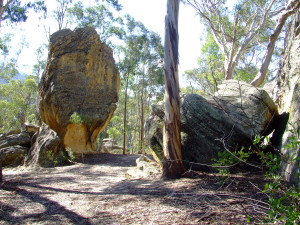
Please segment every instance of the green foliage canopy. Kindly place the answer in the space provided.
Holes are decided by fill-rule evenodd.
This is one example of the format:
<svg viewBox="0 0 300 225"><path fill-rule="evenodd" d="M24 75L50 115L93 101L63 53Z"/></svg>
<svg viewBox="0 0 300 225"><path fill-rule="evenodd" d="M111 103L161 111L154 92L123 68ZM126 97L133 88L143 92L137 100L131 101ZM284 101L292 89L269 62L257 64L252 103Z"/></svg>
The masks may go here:
<svg viewBox="0 0 300 225"><path fill-rule="evenodd" d="M44 15L46 15L47 11L44 1L40 1L30 2L23 4L22 5L20 0L15 0L5 3L9 5L3 5L3 0L0 1L2 3L0 6L0 12L2 12L0 15L0 24L2 20L3 21L7 21L9 23L17 23L24 22L26 21L28 17L29 9L34 9L35 12L44 12ZM7 6L6 8L4 7Z"/></svg>
<svg viewBox="0 0 300 225"><path fill-rule="evenodd" d="M37 86L36 77L27 76L24 81L18 80L10 80L8 83L0 84L0 132L6 132L10 130L19 128L26 122L32 123L36 122L37 117L36 110Z"/></svg>
<svg viewBox="0 0 300 225"><path fill-rule="evenodd" d="M284 7L285 2L280 0L239 0L234 4L232 8L229 8L229 1L223 0L185 0L184 2L192 6L200 17L202 22L207 27L207 32L212 34L224 57L224 61L225 79L233 79L237 66L247 61L253 59L252 55L254 54L257 61L261 63L262 59L258 56L266 50L260 46L267 45L275 23L275 16L279 14ZM249 65L251 63L245 63L252 68L253 65Z"/></svg>
<svg viewBox="0 0 300 225"><path fill-rule="evenodd" d="M206 94L213 93L216 89L217 85L224 79L224 70L223 65L224 61L224 57L220 50L211 33L208 33L206 39L206 40L201 49L201 55L198 59L198 68L186 71L184 75L192 87L193 85L193 89L200 90L202 94Z"/></svg>
<svg viewBox="0 0 300 225"><path fill-rule="evenodd" d="M100 36L100 41L108 43L108 40L112 37L116 37L122 39L124 32L122 27L123 23L122 19L119 17L115 17L113 11L107 5L98 3L94 6L85 7L83 3L81 1L74 3L74 6L68 9L69 15L76 23L77 27L82 27L91 26L95 28ZM114 0L115 1L104 1L111 5L112 5L114 9L118 11L122 8L118 1Z"/></svg>

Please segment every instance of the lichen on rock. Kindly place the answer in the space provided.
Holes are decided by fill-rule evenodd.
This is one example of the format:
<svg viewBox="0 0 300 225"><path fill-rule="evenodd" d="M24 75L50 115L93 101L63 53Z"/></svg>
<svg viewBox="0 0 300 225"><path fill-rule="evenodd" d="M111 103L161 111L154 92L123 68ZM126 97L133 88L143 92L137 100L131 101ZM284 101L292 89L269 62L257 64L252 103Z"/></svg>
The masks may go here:
<svg viewBox="0 0 300 225"><path fill-rule="evenodd" d="M200 170L207 170L209 165L213 164L213 159L218 157L218 153L224 151L226 148L233 152L241 148L250 146L255 135L260 134L265 134L272 131L271 126L273 117L276 117L278 113L275 104L269 96L266 91L254 87L244 82L231 80L228 80L218 87L218 91L213 97L205 97L194 94L187 94L182 97L181 103L181 138L183 159L187 167ZM163 127L164 113L163 106L158 105L152 108L152 113L146 122L146 138L155 156L161 160L163 157L163 135L162 131Z"/></svg>

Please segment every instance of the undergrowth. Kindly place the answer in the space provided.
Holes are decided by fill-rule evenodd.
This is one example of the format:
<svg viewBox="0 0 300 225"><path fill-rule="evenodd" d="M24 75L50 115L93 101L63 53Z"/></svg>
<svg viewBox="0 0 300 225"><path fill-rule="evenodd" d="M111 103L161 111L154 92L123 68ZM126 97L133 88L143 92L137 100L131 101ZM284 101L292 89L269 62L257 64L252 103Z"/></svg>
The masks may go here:
<svg viewBox="0 0 300 225"><path fill-rule="evenodd" d="M288 184L284 181L281 169L283 157L276 148L273 153L264 151L266 148L272 146L268 137L256 136L253 142L253 146L256 146L255 150L251 150L257 154L264 169L265 178L267 182L261 192L267 196L268 211L266 212L266 216L262 219L264 223L283 224L291 225L294 224L300 224L300 188ZM213 160L216 162L212 165L217 168L218 173L224 175L228 175L230 172L229 168L241 162L246 162L250 155L251 151L246 151L243 147L240 151L230 152L227 148L225 151L218 153L218 158ZM300 129L296 130L289 130L292 134L288 141L288 144L284 146L286 149L291 151L297 149L300 143ZM289 163L293 163L300 160L300 159L295 157L290 159ZM284 158L286 164L287 163L286 158ZM249 222L252 220L249 217Z"/></svg>

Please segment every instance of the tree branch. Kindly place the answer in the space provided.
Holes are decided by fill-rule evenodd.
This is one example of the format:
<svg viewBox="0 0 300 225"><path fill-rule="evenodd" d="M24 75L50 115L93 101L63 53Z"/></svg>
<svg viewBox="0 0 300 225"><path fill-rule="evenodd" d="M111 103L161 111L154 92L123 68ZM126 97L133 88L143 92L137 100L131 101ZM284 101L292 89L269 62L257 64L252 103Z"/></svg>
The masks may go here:
<svg viewBox="0 0 300 225"><path fill-rule="evenodd" d="M269 65L273 54L276 42L285 23L289 16L293 15L300 7L300 3L299 0L291 0L287 5L285 11L279 19L276 26L274 31L270 37L269 42L267 49L267 52L259 72L255 78L251 81L251 84L256 87L260 86L262 84L266 77L268 70Z"/></svg>
<svg viewBox="0 0 300 225"><path fill-rule="evenodd" d="M14 0L9 0L3 7L3 0L1 0L0 3L0 28L1 26L2 18L4 13L7 9L9 6Z"/></svg>

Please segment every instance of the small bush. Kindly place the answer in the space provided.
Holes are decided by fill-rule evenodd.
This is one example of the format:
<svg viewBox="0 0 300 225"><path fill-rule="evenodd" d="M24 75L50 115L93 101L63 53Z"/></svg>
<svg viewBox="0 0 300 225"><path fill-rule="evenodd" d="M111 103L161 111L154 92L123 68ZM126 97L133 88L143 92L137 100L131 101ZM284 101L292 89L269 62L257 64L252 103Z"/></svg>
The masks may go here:
<svg viewBox="0 0 300 225"><path fill-rule="evenodd" d="M76 112L74 112L70 117L69 121L72 123L79 124L84 123L84 121L81 115Z"/></svg>
<svg viewBox="0 0 300 225"><path fill-rule="evenodd" d="M72 123L77 124L83 124L90 125L92 122L92 118L88 116L82 115L76 112L74 112L70 117L69 121Z"/></svg>
<svg viewBox="0 0 300 225"><path fill-rule="evenodd" d="M299 158L293 157L290 159L283 158L278 150L274 149L275 154L270 152L264 152L265 149L272 146L268 137L256 136L252 144L257 147L253 152L258 155L262 165L266 169L265 173L265 177L271 181L266 183L262 193L266 194L268 198L267 202L269 206L269 210L267 211L267 215L264 219L264 222L270 224L300 224L300 189L294 186L291 186L285 182L280 172L281 164L281 160L288 160L293 161L300 160ZM251 152L244 152L242 148L239 152L231 152L227 150L219 153L217 159L214 159L215 162L213 166L217 167L218 172L223 175L227 175L230 173L229 168L234 165L240 162L245 162L248 158ZM289 130L292 134L288 141L288 145L283 146L287 149L294 152L294 150L299 148L300 142L300 129Z"/></svg>
<svg viewBox="0 0 300 225"><path fill-rule="evenodd" d="M221 151L223 152L218 152L218 158L213 159L213 160L215 163L213 165L220 174L225 175L230 173L229 168L239 163L240 162L245 162L249 157L251 153L249 152L244 151L244 148L241 148L239 151L231 152L229 150Z"/></svg>

